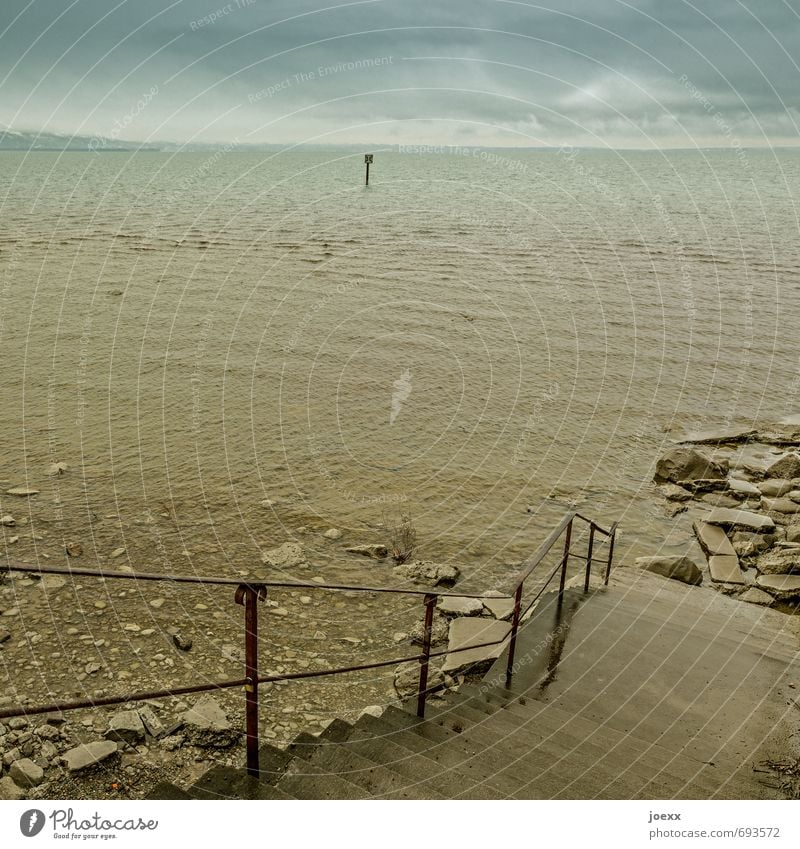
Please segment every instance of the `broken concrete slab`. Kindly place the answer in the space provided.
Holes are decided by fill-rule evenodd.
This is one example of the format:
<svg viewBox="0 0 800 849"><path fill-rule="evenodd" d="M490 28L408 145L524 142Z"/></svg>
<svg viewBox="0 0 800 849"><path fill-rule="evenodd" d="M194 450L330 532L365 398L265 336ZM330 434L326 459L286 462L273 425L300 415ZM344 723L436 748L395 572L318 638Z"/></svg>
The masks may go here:
<svg viewBox="0 0 800 849"><path fill-rule="evenodd" d="M207 748L224 748L234 744L241 734L234 729L226 713L215 699L210 694L200 698L194 706L180 716L184 724L183 732L188 740L195 745Z"/></svg>
<svg viewBox="0 0 800 849"><path fill-rule="evenodd" d="M103 761L118 752L118 746L114 741L104 740L82 744L65 752L61 757L62 762L71 773L83 770Z"/></svg>
<svg viewBox="0 0 800 849"><path fill-rule="evenodd" d="M769 517L743 510L719 507L714 509L705 516L705 522L710 524L759 531L770 531L774 529L775 525L774 521Z"/></svg>
<svg viewBox="0 0 800 849"><path fill-rule="evenodd" d="M136 710L122 710L112 715L109 722L109 726L104 735L108 740L134 745L145 739L145 729L139 714Z"/></svg>
<svg viewBox="0 0 800 849"><path fill-rule="evenodd" d="M442 668L443 672L453 674L461 670L487 667L500 656L505 647L511 628L509 624L498 620L482 618L458 618L451 622L448 645L448 651ZM493 643L497 640L499 644L474 648L469 647L481 646L485 643Z"/></svg>
<svg viewBox="0 0 800 849"><path fill-rule="evenodd" d="M745 584L745 580L744 575L741 570L737 555L715 555L710 557L708 562L709 568L709 573L712 581L719 583Z"/></svg>
<svg viewBox="0 0 800 849"><path fill-rule="evenodd" d="M394 688L401 701L418 695L419 687L420 665L416 660L398 665L395 669L394 680ZM429 664L426 692L430 693L443 688L446 684L442 671L433 662Z"/></svg>
<svg viewBox="0 0 800 849"><path fill-rule="evenodd" d="M514 604L514 598L498 598L496 597L504 595L498 591L488 591L482 600L484 606L496 620L510 620L513 614Z"/></svg>
<svg viewBox="0 0 800 849"><path fill-rule="evenodd" d="M757 562L757 568L760 573L772 575L779 574L800 573L800 548L793 547L777 547L762 555Z"/></svg>
<svg viewBox="0 0 800 849"><path fill-rule="evenodd" d="M695 536L701 547L708 557L716 554L723 555L727 555L736 554L727 535L719 525L711 525L707 522L696 522L693 524Z"/></svg>
<svg viewBox="0 0 800 849"><path fill-rule="evenodd" d="M43 769L29 758L22 758L12 762L9 772L10 777L14 780L16 784L23 788L28 788L40 785L44 778L44 773Z"/></svg>
<svg viewBox="0 0 800 849"><path fill-rule="evenodd" d="M770 594L756 587L750 587L745 592L738 596L739 600L754 604L765 606L772 604L775 599Z"/></svg>
<svg viewBox="0 0 800 849"><path fill-rule="evenodd" d="M440 598L437 604L438 610L443 614L450 616L477 616L481 614L483 610L483 603L480 599L465 597L444 596Z"/></svg>

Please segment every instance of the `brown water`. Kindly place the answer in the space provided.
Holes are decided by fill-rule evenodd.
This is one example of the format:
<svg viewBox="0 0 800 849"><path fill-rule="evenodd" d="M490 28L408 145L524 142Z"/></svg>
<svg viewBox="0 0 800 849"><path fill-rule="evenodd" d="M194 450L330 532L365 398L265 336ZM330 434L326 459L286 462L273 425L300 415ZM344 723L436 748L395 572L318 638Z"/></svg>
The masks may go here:
<svg viewBox="0 0 800 849"><path fill-rule="evenodd" d="M1 154L0 159L0 344L3 384L0 430L2 489L24 484L42 491L30 500L2 496L2 509L34 523L7 552L20 559L64 562L63 541L77 539L84 545L83 563L233 574L250 570L264 551L298 534L311 553L307 575L366 577L384 568L348 561L318 533L332 526L346 529L345 542L381 541L383 515L406 509L416 520L422 555L501 575L530 552L571 505L602 522L622 522L621 550L641 553L664 540L680 546L687 530L666 517L650 482L653 464L675 428L775 419L798 412L800 381L796 326L800 311L800 266L797 211L800 158L797 152L503 153L495 161L477 155L376 153L369 189L362 186L362 157L346 151L257 155L232 151L213 154ZM65 476L45 475L53 461L70 464ZM109 559L116 547L126 547L126 558Z"/></svg>

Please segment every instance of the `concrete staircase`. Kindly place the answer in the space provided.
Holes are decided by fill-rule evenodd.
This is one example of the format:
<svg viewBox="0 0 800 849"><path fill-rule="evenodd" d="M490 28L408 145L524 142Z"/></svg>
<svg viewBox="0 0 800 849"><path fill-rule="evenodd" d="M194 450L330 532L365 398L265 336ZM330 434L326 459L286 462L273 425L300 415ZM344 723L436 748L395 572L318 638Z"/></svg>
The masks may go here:
<svg viewBox="0 0 800 849"><path fill-rule="evenodd" d="M318 737L302 733L286 751L265 745L262 751L263 774L257 781L241 769L213 768L186 792L166 783L156 788L150 798L339 799L549 799L786 798L782 777L765 764L798 757L789 739L800 717L795 699L800 691L800 662L797 637L786 631L784 615L730 599L710 589L694 588L637 570L617 569L608 590L596 588L587 595L569 589L560 605L555 594L546 596L519 636L512 689L505 689L505 657L501 657L480 683L464 687L423 719L391 706L378 718L364 715L353 725L337 720Z"/></svg>

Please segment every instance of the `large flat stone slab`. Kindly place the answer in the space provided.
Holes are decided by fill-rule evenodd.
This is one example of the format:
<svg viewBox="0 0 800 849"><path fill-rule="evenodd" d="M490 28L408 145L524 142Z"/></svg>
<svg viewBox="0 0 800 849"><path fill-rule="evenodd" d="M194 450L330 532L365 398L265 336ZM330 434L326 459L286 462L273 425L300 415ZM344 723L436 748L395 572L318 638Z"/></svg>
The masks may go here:
<svg viewBox="0 0 800 849"><path fill-rule="evenodd" d="M771 574L769 575L760 575L756 582L758 586L779 597L787 597L800 596L800 575L785 575Z"/></svg>
<svg viewBox="0 0 800 849"><path fill-rule="evenodd" d="M482 600L483 604L490 613L498 620L506 620L512 618L514 607L514 599L510 598L496 598L491 590ZM497 595L501 595L498 591Z"/></svg>
<svg viewBox="0 0 800 849"><path fill-rule="evenodd" d="M706 523L717 525L741 528L758 531L769 531L775 528L775 522L769 517L748 511L729 508L714 508L705 518Z"/></svg>
<svg viewBox="0 0 800 849"><path fill-rule="evenodd" d="M452 673L470 666L489 664L500 656L505 647L505 641L512 627L506 622L492 619L471 618L457 618L451 622L448 645L448 652L441 671ZM496 645L470 649L469 647L497 641L501 641ZM466 650L456 652L459 648Z"/></svg>
<svg viewBox="0 0 800 849"><path fill-rule="evenodd" d="M729 489L733 492L738 493L744 496L754 496L759 499L762 493L756 485L748 481L733 477L728 480Z"/></svg>
<svg viewBox="0 0 800 849"><path fill-rule="evenodd" d="M709 573L712 581L720 583L745 584L745 580L739 564L738 556L734 555L714 555L709 558Z"/></svg>
<svg viewBox="0 0 800 849"><path fill-rule="evenodd" d="M700 431L688 434L682 442L696 444L727 444L744 442L749 440L756 436L757 432L755 429L722 429L718 430L712 430Z"/></svg>
<svg viewBox="0 0 800 849"><path fill-rule="evenodd" d="M712 556L717 555L728 556L735 555L736 553L724 530L718 525L698 521L693 525L696 536L703 550L707 556Z"/></svg>
<svg viewBox="0 0 800 849"><path fill-rule="evenodd" d="M76 772L87 768L101 762L117 752L118 748L116 742L104 740L82 744L67 751L62 755L61 760L70 772Z"/></svg>
<svg viewBox="0 0 800 849"><path fill-rule="evenodd" d="M787 497L772 498L762 497L761 502L762 509L772 512L777 512L790 515L800 513L800 504Z"/></svg>
<svg viewBox="0 0 800 849"><path fill-rule="evenodd" d="M702 572L695 562L685 556L650 556L637 558L635 562L637 567L660 575L663 577L693 585L700 585L702 581Z"/></svg>

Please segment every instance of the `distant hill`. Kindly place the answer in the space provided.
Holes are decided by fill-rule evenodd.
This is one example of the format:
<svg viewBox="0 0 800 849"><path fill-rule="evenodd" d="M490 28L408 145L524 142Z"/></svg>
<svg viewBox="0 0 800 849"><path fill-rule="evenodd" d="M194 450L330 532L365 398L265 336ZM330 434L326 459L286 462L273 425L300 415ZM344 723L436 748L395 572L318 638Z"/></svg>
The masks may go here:
<svg viewBox="0 0 800 849"><path fill-rule="evenodd" d="M154 144L146 144L119 139L113 139L98 137L62 135L44 132L39 133L27 132L19 132L0 127L0 151L30 151L34 150L69 151L91 151L102 152L116 150L160 150L162 145Z"/></svg>

